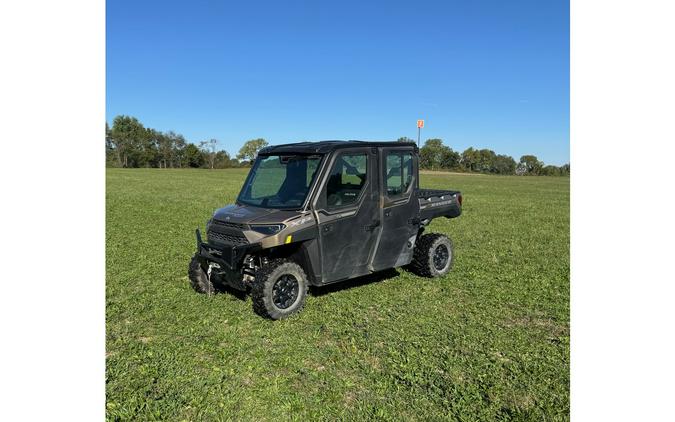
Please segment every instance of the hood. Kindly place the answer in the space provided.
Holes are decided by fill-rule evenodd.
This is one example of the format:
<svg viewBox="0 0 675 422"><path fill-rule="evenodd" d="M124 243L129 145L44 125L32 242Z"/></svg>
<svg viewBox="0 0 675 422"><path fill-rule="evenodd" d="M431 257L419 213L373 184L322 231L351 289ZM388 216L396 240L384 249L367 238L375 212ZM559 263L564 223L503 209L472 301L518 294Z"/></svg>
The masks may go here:
<svg viewBox="0 0 675 422"><path fill-rule="evenodd" d="M284 210L256 207L248 205L244 205L232 204L216 210L213 216L214 219L219 221L244 224L269 224L282 223L290 218L296 217L302 213L296 210Z"/></svg>

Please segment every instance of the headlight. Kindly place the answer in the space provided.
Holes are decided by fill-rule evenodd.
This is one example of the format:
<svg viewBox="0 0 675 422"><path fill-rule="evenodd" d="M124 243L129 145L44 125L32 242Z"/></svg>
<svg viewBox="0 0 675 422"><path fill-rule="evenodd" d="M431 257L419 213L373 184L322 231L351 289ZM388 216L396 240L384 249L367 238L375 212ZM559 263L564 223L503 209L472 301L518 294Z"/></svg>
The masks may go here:
<svg viewBox="0 0 675 422"><path fill-rule="evenodd" d="M265 235L273 235L278 233L286 227L285 225L281 224L276 224L272 225L251 225L251 230L252 230Z"/></svg>

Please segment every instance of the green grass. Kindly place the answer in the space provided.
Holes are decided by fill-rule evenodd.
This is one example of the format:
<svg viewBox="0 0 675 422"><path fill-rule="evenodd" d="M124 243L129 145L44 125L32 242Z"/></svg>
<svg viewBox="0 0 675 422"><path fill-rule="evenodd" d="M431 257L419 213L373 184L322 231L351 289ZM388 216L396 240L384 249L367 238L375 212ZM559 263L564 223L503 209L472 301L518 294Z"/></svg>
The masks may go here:
<svg viewBox="0 0 675 422"><path fill-rule="evenodd" d="M302 312L287 320L272 322L253 314L250 297L243 300L227 293L205 298L191 290L186 274L188 262L195 248L194 227L202 227L215 209L233 201L245 177L245 170L209 170L109 169L107 175L106 391L108 420L344 420L367 419L396 420L569 420L569 178L433 174L422 174L422 187L461 189L464 195L463 215L458 219L433 221L430 230L447 234L454 240L456 259L454 269L442 279L423 279L401 270L394 274L312 291Z"/></svg>

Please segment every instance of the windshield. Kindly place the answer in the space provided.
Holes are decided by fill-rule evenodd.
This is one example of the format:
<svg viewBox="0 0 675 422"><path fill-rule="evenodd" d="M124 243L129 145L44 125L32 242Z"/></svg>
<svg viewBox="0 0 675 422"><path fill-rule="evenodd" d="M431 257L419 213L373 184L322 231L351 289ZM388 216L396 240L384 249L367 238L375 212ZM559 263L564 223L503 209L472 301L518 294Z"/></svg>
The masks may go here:
<svg viewBox="0 0 675 422"><path fill-rule="evenodd" d="M313 182L321 160L322 155L268 155L259 156L252 168L246 183L243 187L238 199L239 202L250 205L268 208L301 208Z"/></svg>

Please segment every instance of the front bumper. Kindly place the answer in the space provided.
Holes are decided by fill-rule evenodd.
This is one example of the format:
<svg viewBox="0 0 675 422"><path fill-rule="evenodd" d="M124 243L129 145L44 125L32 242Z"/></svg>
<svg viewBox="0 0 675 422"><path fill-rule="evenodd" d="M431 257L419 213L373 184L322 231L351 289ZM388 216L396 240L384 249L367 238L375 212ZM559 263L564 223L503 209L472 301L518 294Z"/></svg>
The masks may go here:
<svg viewBox="0 0 675 422"><path fill-rule="evenodd" d="M202 267L206 272L210 265L213 274L222 283L238 290L245 290L248 288L243 281L243 261L246 255L256 251L261 248L259 243L242 245L216 245L203 242L199 229L196 229L197 254L196 255Z"/></svg>

